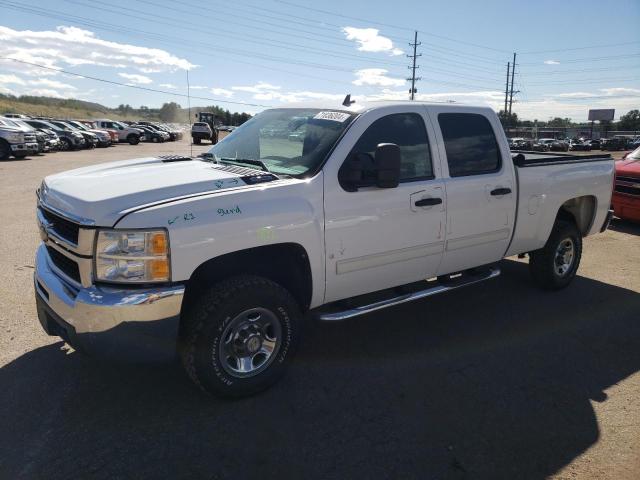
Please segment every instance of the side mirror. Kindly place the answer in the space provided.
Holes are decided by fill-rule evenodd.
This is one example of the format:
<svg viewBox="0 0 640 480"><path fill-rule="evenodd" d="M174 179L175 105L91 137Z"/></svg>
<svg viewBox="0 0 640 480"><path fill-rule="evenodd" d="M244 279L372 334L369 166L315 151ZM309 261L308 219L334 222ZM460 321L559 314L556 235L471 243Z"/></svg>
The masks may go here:
<svg viewBox="0 0 640 480"><path fill-rule="evenodd" d="M400 148L397 144L387 143L380 143L376 149L374 159L374 165L376 177L376 186L379 188L397 188L400 178L401 156Z"/></svg>

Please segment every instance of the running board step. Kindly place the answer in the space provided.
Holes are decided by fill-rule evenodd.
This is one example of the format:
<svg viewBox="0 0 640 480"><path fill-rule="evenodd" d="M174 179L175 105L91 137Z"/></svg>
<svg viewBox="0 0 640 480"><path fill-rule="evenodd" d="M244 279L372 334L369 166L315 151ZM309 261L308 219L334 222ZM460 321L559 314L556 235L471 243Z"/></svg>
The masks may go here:
<svg viewBox="0 0 640 480"><path fill-rule="evenodd" d="M321 312L317 313L316 318L323 321L341 321L380 310L386 308L421 299L480 282L494 278L500 275L500 269L496 267L491 267L481 272L467 275L469 276L457 278L453 277L445 282L439 282L436 286L376 302L341 311L325 312Z"/></svg>

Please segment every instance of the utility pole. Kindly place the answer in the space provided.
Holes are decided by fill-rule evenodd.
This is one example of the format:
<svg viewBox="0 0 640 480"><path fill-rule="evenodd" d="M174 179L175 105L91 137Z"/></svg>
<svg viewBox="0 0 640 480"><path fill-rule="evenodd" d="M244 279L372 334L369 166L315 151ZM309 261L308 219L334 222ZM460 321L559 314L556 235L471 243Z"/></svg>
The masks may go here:
<svg viewBox="0 0 640 480"><path fill-rule="evenodd" d="M509 121L511 117L514 89L514 77L516 66L516 54L514 51L513 57L513 61L511 73L510 97L509 100Z"/></svg>
<svg viewBox="0 0 640 480"><path fill-rule="evenodd" d="M415 82L422 78L415 76L416 70L420 66L416 66L416 59L422 55L416 53L417 46L422 45L417 40L417 36L418 32L415 30L414 39L414 43L409 43L409 45L413 47L413 55L407 55L408 58L412 58L412 66L408 67L412 72L411 78L408 78L407 81L411 81L410 98L413 101L415 97L415 94L417 91L415 87Z"/></svg>
<svg viewBox="0 0 640 480"><path fill-rule="evenodd" d="M508 62L507 67L507 71L506 82L505 91L504 110L503 110L505 117L507 114L508 97L509 91L509 86L510 66L510 62Z"/></svg>

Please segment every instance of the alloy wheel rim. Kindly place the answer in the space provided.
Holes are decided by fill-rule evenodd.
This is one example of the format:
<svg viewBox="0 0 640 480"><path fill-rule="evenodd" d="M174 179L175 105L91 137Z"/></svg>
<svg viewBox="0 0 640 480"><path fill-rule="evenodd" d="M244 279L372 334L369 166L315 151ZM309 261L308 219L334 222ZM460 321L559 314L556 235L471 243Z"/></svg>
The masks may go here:
<svg viewBox="0 0 640 480"><path fill-rule="evenodd" d="M282 342L282 328L276 315L271 311L265 308L258 307L245 310L231 320L221 335L218 347L218 359L225 372L236 378L243 378L255 376L266 369L276 357Z"/></svg>
<svg viewBox="0 0 640 480"><path fill-rule="evenodd" d="M560 242L556 250L554 258L554 270L556 274L561 277L566 275L570 271L574 261L575 255L575 248L573 240L570 238L566 238Z"/></svg>

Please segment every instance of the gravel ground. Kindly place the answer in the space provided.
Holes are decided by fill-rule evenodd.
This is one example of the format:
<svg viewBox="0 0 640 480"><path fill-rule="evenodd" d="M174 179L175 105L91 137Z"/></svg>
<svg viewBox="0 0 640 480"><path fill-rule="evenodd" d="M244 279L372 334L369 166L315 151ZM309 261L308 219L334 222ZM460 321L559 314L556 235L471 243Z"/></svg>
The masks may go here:
<svg viewBox="0 0 640 480"><path fill-rule="evenodd" d="M43 334L34 309L32 281L34 251L39 241L34 219L35 189L45 175L79 166L158 153L188 153L188 141L158 145L122 145L94 151L60 153L0 163L0 392L0 478L272 478L477 478L640 479L640 226L616 220L608 232L585 240L583 260L577 280L563 292L541 292L532 286L525 261L509 259L502 262L503 275L494 281L340 324L309 323L297 361L283 381L258 397L231 402L210 398L193 389L177 365L153 367L104 364L67 350L59 339ZM197 146L194 154L209 147Z"/></svg>

